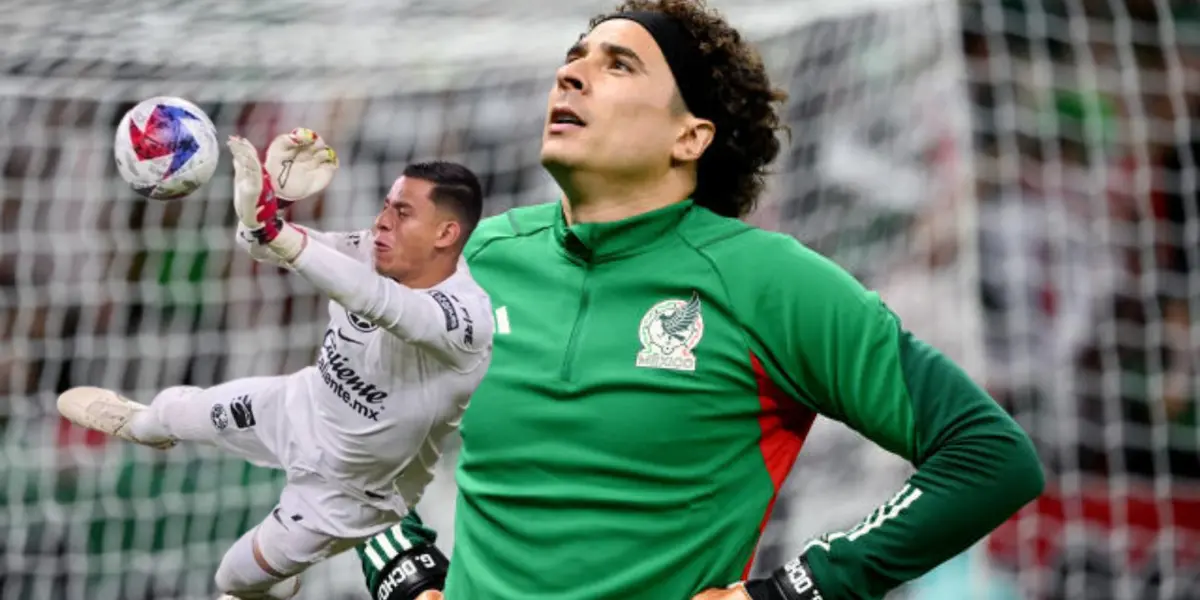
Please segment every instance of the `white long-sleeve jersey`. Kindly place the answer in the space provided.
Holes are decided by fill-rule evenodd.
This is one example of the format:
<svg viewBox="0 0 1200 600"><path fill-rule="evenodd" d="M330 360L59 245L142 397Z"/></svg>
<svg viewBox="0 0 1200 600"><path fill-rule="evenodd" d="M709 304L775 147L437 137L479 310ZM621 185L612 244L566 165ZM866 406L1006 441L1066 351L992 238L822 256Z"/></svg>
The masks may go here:
<svg viewBox="0 0 1200 600"><path fill-rule="evenodd" d="M428 290L411 289L374 272L372 255L373 239L370 232L324 233L308 229L309 243L290 265L282 263L269 250L248 241L245 228L239 226L238 241L255 259L291 269L330 296L328 321L315 364L289 376L287 401L294 432L309 440L292 466L318 473L372 506L403 513L416 504L432 477L443 439L457 428L468 401L490 364L493 329L489 297L471 277L464 260L460 260L455 274Z"/></svg>

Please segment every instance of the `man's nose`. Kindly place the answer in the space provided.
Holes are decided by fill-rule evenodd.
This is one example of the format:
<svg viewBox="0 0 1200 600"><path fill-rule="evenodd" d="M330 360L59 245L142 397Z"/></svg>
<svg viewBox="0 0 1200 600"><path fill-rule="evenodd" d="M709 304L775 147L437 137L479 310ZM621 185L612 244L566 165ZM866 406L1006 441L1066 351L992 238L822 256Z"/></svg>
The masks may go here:
<svg viewBox="0 0 1200 600"><path fill-rule="evenodd" d="M375 229L381 231L390 231L392 227L391 220L388 216L386 209L380 213L376 218L374 224Z"/></svg>
<svg viewBox="0 0 1200 600"><path fill-rule="evenodd" d="M588 87L586 81L582 59L560 66L556 73L556 78L557 84L560 90L570 90L586 92Z"/></svg>

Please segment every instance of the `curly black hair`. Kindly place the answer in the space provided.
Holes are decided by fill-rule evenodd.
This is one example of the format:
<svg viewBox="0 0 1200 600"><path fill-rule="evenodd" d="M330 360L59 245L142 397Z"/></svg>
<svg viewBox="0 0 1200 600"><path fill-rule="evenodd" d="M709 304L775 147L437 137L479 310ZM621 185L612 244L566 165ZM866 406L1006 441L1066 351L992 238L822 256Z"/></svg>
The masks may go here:
<svg viewBox="0 0 1200 600"><path fill-rule="evenodd" d="M720 13L708 7L703 0L625 0L610 13L596 16L590 21L589 30L614 14L631 11L650 11L660 13L678 21L697 42L713 87L717 114L710 117L717 125L714 139L699 161L697 186L692 197L696 203L724 216L741 218L752 212L763 189L768 166L778 155L781 145L776 132L786 129L775 106L788 98L784 91L772 87L760 55Z"/></svg>

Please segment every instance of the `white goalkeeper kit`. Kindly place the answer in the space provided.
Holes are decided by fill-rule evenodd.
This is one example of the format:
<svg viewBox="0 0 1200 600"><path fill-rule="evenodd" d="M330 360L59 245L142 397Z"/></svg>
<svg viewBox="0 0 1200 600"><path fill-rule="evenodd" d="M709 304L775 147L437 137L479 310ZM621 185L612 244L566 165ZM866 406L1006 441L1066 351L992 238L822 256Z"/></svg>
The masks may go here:
<svg viewBox="0 0 1200 600"><path fill-rule="evenodd" d="M282 467L306 482L314 476L343 491L347 500L401 514L416 503L433 475L441 441L456 428L470 396L484 375L490 358L491 312L488 297L472 279L463 260L453 276L428 290L412 290L375 274L370 265L372 242L370 231L336 234L306 230L311 242L289 267L327 291L341 290L345 295L328 303L329 321L322 337L315 364L288 376L240 379L201 393L213 402L208 424L214 429L214 441L261 465ZM297 498L318 514L303 517L332 521L323 524L341 537L355 537L379 531L379 522L367 515L360 519L346 513L338 524L330 516L341 512L322 504L322 498ZM265 248L248 243L243 229L239 237L258 260L280 264Z"/></svg>
<svg viewBox="0 0 1200 600"><path fill-rule="evenodd" d="M276 509L230 548L215 576L219 588L243 598L288 598L297 590L289 576L398 522L419 499L432 477L443 439L458 426L469 399L490 364L493 331L490 302L460 257L455 273L428 289L412 289L377 273L372 263L372 232L322 233L276 220L277 198L267 186L280 190L258 163L257 149L237 137L229 142L235 158L235 205L239 213L238 242L256 259L293 270L329 296L329 323L321 339L315 364L292 374L238 379L209 388L179 386L163 390L146 406L101 388L75 388L59 395L58 410L75 423L153 447L170 447L180 440L200 441L220 446L256 464L283 469L288 477ZM314 133L278 137L267 154L268 169L282 148L292 164L290 182L297 199L325 188L336 166L336 156L329 150L327 162Z"/></svg>

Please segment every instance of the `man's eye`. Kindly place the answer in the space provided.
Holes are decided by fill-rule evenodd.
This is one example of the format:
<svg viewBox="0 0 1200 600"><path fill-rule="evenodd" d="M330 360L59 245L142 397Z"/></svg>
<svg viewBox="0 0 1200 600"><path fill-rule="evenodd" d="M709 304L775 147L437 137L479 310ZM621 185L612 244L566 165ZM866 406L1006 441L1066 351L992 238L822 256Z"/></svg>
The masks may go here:
<svg viewBox="0 0 1200 600"><path fill-rule="evenodd" d="M632 67L627 63L623 61L619 60L615 60L613 64L614 64L614 68L625 71L632 71Z"/></svg>

